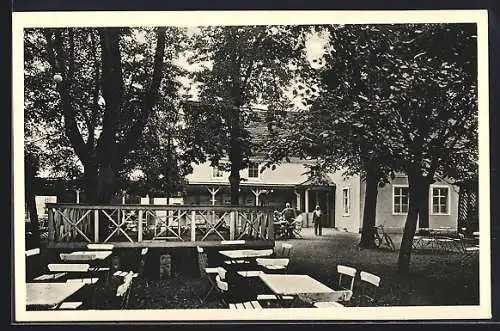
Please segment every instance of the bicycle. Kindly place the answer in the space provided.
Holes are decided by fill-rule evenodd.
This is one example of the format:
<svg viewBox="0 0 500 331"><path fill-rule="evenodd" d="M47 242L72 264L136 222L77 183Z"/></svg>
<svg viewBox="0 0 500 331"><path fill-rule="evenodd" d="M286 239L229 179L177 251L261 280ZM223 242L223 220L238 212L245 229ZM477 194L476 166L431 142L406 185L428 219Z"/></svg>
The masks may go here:
<svg viewBox="0 0 500 331"><path fill-rule="evenodd" d="M375 233L374 240L375 246L378 248L382 248L380 247L384 246L388 247L391 251L395 251L395 246L393 242L391 237L385 232L383 224L378 226L375 226Z"/></svg>

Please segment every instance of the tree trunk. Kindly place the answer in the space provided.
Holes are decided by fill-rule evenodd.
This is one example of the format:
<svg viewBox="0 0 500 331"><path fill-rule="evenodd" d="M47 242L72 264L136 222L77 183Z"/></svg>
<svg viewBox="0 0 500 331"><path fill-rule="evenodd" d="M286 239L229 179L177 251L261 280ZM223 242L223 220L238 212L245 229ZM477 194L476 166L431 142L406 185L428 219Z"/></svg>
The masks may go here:
<svg viewBox="0 0 500 331"><path fill-rule="evenodd" d="M239 186L240 182L239 169L234 169L237 171L233 171L233 165L232 168L231 173L229 179L230 183L231 195L231 205L238 205L239 203Z"/></svg>
<svg viewBox="0 0 500 331"><path fill-rule="evenodd" d="M429 228L430 225L429 220L429 194L430 184L426 183L423 185L423 189L422 194L420 198L420 206L418 218L418 227L421 228Z"/></svg>
<svg viewBox="0 0 500 331"><path fill-rule="evenodd" d="M110 204L116 189L116 182L117 172L110 165L106 166L98 166L95 164L89 164L85 166L84 177L85 191L87 198L87 203L94 204ZM110 232L109 227L109 219L103 214L99 212L99 241L104 241Z"/></svg>
<svg viewBox="0 0 500 331"><path fill-rule="evenodd" d="M33 183L34 177L26 181L25 198L26 204L29 212L30 220L30 229L32 234L28 243L29 247L26 248L28 249L40 247L40 241L39 224L36 206L36 202L35 195L33 188Z"/></svg>
<svg viewBox="0 0 500 331"><path fill-rule="evenodd" d="M31 236L28 243L29 247L26 248L35 248L40 246L40 241L39 224L36 206L35 192L34 187L36 170L34 165L36 161L34 156L30 154L25 154L25 204L28 210L30 218L30 224Z"/></svg>
<svg viewBox="0 0 500 331"><path fill-rule="evenodd" d="M231 205L238 205L239 203L240 170L241 166L241 160L242 156L241 147L240 112L239 107L234 107L233 110L231 135L230 140L231 145L230 148L230 154L231 170L229 178L231 190Z"/></svg>
<svg viewBox="0 0 500 331"><path fill-rule="evenodd" d="M376 221L376 210L378 190L378 183L379 179L377 173L378 172L368 168L366 182L365 200L362 224L362 232L360 241L359 246L363 248L374 248L375 246L374 238Z"/></svg>
<svg viewBox="0 0 500 331"><path fill-rule="evenodd" d="M424 183L424 178L416 171L408 172L409 190L409 208L405 224L398 260L398 273L408 273L414 235L416 230L421 203L421 198L423 194L425 184Z"/></svg>

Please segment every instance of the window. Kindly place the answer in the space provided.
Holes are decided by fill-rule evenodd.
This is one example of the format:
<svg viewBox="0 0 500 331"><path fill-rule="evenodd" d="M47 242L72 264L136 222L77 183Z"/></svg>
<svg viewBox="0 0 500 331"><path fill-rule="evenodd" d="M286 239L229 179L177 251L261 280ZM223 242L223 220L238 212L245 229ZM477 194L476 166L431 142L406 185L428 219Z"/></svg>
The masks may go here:
<svg viewBox="0 0 500 331"><path fill-rule="evenodd" d="M350 214L350 189L348 188L343 188L342 193L343 197L342 201L343 211L343 215L345 216L349 216Z"/></svg>
<svg viewBox="0 0 500 331"><path fill-rule="evenodd" d="M216 166L212 167L213 172L212 173L212 177L215 178L222 178L224 173L224 170L221 170L225 168L225 163L220 163L219 166Z"/></svg>
<svg viewBox="0 0 500 331"><path fill-rule="evenodd" d="M439 215L449 215L450 211L449 210L449 187L445 186L432 186L432 213Z"/></svg>
<svg viewBox="0 0 500 331"><path fill-rule="evenodd" d="M408 186L401 185L397 186L393 186L393 214L405 214L408 212L409 198L409 191Z"/></svg>
<svg viewBox="0 0 500 331"><path fill-rule="evenodd" d="M256 162L250 162L248 168L248 177L251 178L259 178L259 164Z"/></svg>

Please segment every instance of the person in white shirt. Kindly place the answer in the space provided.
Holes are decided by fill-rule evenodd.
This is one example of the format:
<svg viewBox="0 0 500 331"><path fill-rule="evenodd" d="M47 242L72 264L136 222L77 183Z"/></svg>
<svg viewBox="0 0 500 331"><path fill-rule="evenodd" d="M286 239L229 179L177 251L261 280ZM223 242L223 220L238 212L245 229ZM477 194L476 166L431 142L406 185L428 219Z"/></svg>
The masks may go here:
<svg viewBox="0 0 500 331"><path fill-rule="evenodd" d="M313 212L313 220L315 235L317 235L321 236L322 234L322 212L319 205L316 205L315 209Z"/></svg>

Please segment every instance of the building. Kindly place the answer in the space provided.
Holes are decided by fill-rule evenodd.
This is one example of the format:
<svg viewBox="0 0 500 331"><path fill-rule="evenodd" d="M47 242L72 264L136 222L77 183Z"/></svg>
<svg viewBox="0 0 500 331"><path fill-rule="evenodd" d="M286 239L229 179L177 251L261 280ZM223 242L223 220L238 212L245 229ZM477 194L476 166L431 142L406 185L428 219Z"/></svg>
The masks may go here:
<svg viewBox="0 0 500 331"><path fill-rule="evenodd" d="M365 189L365 184L359 176L344 177L341 171L328 174L323 180L315 181L308 177L306 164L311 161L295 159L280 164L274 169L261 169L264 165L263 158L257 155L252 161L247 169L240 171L241 182L239 204L251 206L260 205L272 206L278 210L282 210L286 202L290 202L293 207L305 213L305 228L312 225L312 211L318 203L326 215L325 226L356 233L362 228L362 223ZM184 203L199 205L230 205L230 197L229 172L211 166L207 163L193 164L193 172L186 177L187 185L185 189ZM377 224L383 224L388 231L403 231L408 207L408 188L406 175L399 175L389 184L379 188L376 216ZM456 228L458 213L458 188L445 182L433 184L429 194L429 227L447 227ZM268 133L268 127L266 123L267 111L254 110L253 118L248 127L253 141L263 141Z"/></svg>
<svg viewBox="0 0 500 331"><path fill-rule="evenodd" d="M283 209L286 202L290 202L293 207L305 213L305 227L311 226L312 212L316 204L320 205L326 216L325 226L332 227L350 232L358 232L362 226L365 189L366 183L358 176L344 177L341 172L328 174L328 178L320 183L315 182L306 176L307 169L304 165L307 161L295 159L277 166L275 170L265 169L261 172L262 162L254 161L249 168L241 171L240 204L249 206L260 205L272 206L279 210ZM230 187L227 172L221 171L207 163L193 165L193 173L187 176L185 204L216 205L230 205ZM404 226L408 209L408 182L406 176L400 175L383 187L379 187L376 215L377 225L383 224L388 231L401 232ZM444 182L432 184L429 194L429 228L444 227L456 228L458 216L458 187Z"/></svg>

